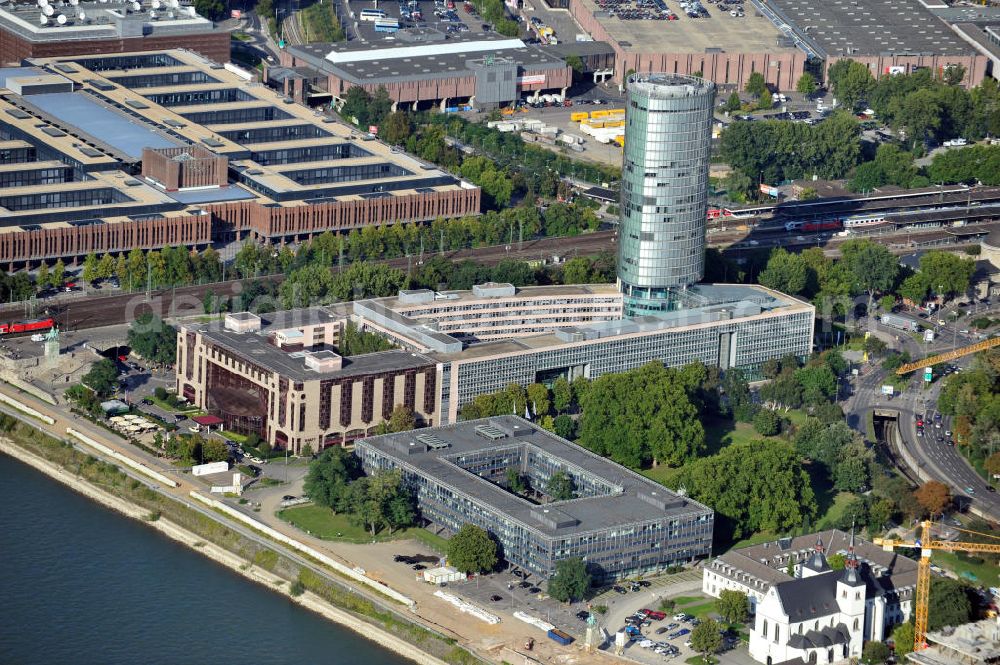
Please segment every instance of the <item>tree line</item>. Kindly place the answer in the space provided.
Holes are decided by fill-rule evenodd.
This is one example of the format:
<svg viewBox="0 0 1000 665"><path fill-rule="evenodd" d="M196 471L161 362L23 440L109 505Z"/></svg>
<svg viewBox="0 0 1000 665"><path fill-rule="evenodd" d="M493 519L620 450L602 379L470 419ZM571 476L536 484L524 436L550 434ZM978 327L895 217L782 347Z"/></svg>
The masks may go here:
<svg viewBox="0 0 1000 665"><path fill-rule="evenodd" d="M976 263L970 258L964 258L944 250L930 250L922 256L916 271L902 265L885 246L868 239L852 239L840 245L841 257L837 260L826 257L820 248L811 248L795 254L779 247L771 251L765 267L757 276L758 283L782 292L811 299L823 314L844 315L855 296L867 293L871 310L877 295L889 296L880 303L891 308L898 297L919 304L932 295L947 299L966 292L970 287Z"/></svg>
<svg viewBox="0 0 1000 665"><path fill-rule="evenodd" d="M876 80L865 64L847 59L833 63L828 72L829 85L843 110L814 125L770 120L733 123L723 132L719 152L734 170L726 185L734 197L758 198L757 183L774 183L817 175L824 178L848 178L848 187L854 191L865 191L888 184L909 188L938 183L981 182L985 184L1000 184L1000 150L990 146L976 146L937 154L926 169L918 168L913 161L924 154L926 143L937 143L960 136L972 142L1000 133L1000 85L990 78L969 91L959 85L966 75L962 67L951 67L938 78L927 68L904 75L884 76ZM870 105L879 119L897 132L897 141L876 146L860 141L860 127L852 112Z"/></svg>

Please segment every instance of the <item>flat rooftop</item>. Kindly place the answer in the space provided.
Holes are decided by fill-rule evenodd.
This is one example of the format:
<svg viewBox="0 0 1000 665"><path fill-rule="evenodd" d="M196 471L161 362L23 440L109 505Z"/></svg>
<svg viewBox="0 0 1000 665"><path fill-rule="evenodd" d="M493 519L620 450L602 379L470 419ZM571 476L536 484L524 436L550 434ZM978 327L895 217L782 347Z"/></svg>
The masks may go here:
<svg viewBox="0 0 1000 665"><path fill-rule="evenodd" d="M367 140L350 127L314 109L305 107L252 80L254 76L228 64L225 68L190 51L180 49L95 56L78 56L32 59L33 71L56 74L73 83L76 92L24 96L23 101L74 130L69 133L94 137L93 144L123 161L138 161L142 148L194 144L226 157L235 181L254 191L254 196L263 203L302 205L312 202L351 201L447 191L474 187L436 166L376 140ZM226 200L245 196L236 189ZM192 204L210 201L194 196Z"/></svg>
<svg viewBox="0 0 1000 665"><path fill-rule="evenodd" d="M213 22L196 14L192 7L180 7L178 2L162 1L162 8L154 9L148 0L140 4L140 11L133 11L129 4L115 0L111 2L80 2L75 6L53 6L53 13L42 24L40 7L33 3L22 2L0 6L0 27L32 42L113 39L135 36L168 36L216 31ZM60 25L57 19L62 14L66 20Z"/></svg>
<svg viewBox="0 0 1000 665"><path fill-rule="evenodd" d="M647 522L655 522L666 518L712 514L709 508L689 498L680 496L665 487L515 416L503 416L369 438L357 442L358 448L368 447L392 458L398 464L443 485L477 503L484 504L535 531L549 537L566 537L576 534ZM597 487L589 496L539 505L515 495L463 467L469 465L466 456L490 453L518 455L525 461L530 454L546 457L573 476L578 488ZM587 478L586 484L577 478Z"/></svg>
<svg viewBox="0 0 1000 665"><path fill-rule="evenodd" d="M726 51L779 53L796 51L793 47L780 45L779 41L783 36L768 19L757 15L748 1L745 5L745 16L740 18L731 16L708 3L702 3L711 15L707 18L691 19L674 3L667 4L679 16L675 21L652 20L623 20L609 15L608 11L602 9L592 0L579 0L586 10L595 16L606 29L614 41L627 51L646 53L688 53L703 54L714 48Z"/></svg>
<svg viewBox="0 0 1000 665"><path fill-rule="evenodd" d="M860 2L853 0L768 0L767 6L792 28L819 46L830 57L914 54L964 56L974 54L974 49L954 33L949 26L917 0L867 0Z"/></svg>
<svg viewBox="0 0 1000 665"><path fill-rule="evenodd" d="M515 39L489 33L463 33L458 36L442 35L440 40L413 42L367 42L319 43L288 47L289 51L319 71L331 73L357 83L368 83L406 79L425 79L465 77L474 75L466 63L470 60L480 60L488 56L511 59L523 67L531 69L564 68L566 63L557 55Z"/></svg>
<svg viewBox="0 0 1000 665"><path fill-rule="evenodd" d="M535 350L541 350L585 342L607 341L618 336L636 334L654 334L670 331L680 332L709 326L724 325L737 320L798 312L812 313L812 305L758 285L718 285L700 284L688 290L693 302L697 300L697 305L661 315L567 326L548 333L505 340L485 341L465 345L461 351L452 352L438 351L428 354L442 362L476 359Z"/></svg>
<svg viewBox="0 0 1000 665"><path fill-rule="evenodd" d="M330 351L326 349L287 350L275 346L271 337L277 332L303 328L344 318L333 310L315 307L261 315L261 328L259 332L237 333L225 329L219 321L188 328L199 331L205 339L239 357L295 381L343 378L360 375L420 368L434 365L434 361L424 355L401 350L392 350L342 358L343 366L340 370L321 372L307 368L305 364L306 355L313 352Z"/></svg>

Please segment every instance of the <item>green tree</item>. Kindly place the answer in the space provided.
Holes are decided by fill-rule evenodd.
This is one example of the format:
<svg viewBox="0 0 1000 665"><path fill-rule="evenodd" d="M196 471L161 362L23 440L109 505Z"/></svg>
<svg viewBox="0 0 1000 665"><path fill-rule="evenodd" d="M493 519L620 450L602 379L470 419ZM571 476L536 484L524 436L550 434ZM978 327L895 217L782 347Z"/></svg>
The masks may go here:
<svg viewBox="0 0 1000 665"><path fill-rule="evenodd" d="M84 260L83 267L81 273L81 279L88 284L92 284L97 279L96 275L97 273L98 259L95 253L88 253Z"/></svg>
<svg viewBox="0 0 1000 665"><path fill-rule="evenodd" d="M804 260L800 255L791 253L780 247L772 250L766 269L758 275L758 283L769 288L785 293L796 295L804 291L808 282L808 269Z"/></svg>
<svg viewBox="0 0 1000 665"><path fill-rule="evenodd" d="M49 267L45 261L42 261L37 268L35 282L39 290L47 288L50 286L50 271Z"/></svg>
<svg viewBox="0 0 1000 665"><path fill-rule="evenodd" d="M880 665L886 661L890 655L890 651L887 645L880 641L869 641L864 644L861 661L866 665Z"/></svg>
<svg viewBox="0 0 1000 665"><path fill-rule="evenodd" d="M557 413L562 413L569 410L572 405L572 390L569 382L564 376L560 376L553 382L552 389L552 394L553 406Z"/></svg>
<svg viewBox="0 0 1000 665"><path fill-rule="evenodd" d="M381 125L390 113L393 103L386 88L379 85L368 106L368 123L381 127Z"/></svg>
<svg viewBox="0 0 1000 665"><path fill-rule="evenodd" d="M97 265L95 276L96 279L103 280L110 279L115 273L116 265L114 257L109 253L105 253L101 258Z"/></svg>
<svg viewBox="0 0 1000 665"><path fill-rule="evenodd" d="M585 257L575 257L568 260L563 264L562 273L562 280L564 284L584 284L591 283L591 262Z"/></svg>
<svg viewBox="0 0 1000 665"><path fill-rule="evenodd" d="M402 145L411 134L411 127L409 117L405 112L397 111L390 113L383 124L380 128L379 135L384 141L393 145Z"/></svg>
<svg viewBox="0 0 1000 665"><path fill-rule="evenodd" d="M65 282L65 264L60 257L53 266L50 275L50 283L54 288L58 289L62 288Z"/></svg>
<svg viewBox="0 0 1000 665"><path fill-rule="evenodd" d="M720 592L720 596L715 602L716 609L720 616L728 623L745 623L749 615L750 606L747 594L743 592L729 589L725 589Z"/></svg>
<svg viewBox="0 0 1000 665"><path fill-rule="evenodd" d="M349 508L348 485L362 474L359 459L347 450L339 447L329 447L318 458L311 462L304 486L304 493L316 504L330 508L335 512L346 512Z"/></svg>
<svg viewBox="0 0 1000 665"><path fill-rule="evenodd" d="M753 422L754 429L763 436L774 436L780 433L781 429L781 418L775 411L768 409L760 409L754 417Z"/></svg>
<svg viewBox="0 0 1000 665"><path fill-rule="evenodd" d="M215 438L209 438L199 437L201 440L201 457L202 463L207 463L225 461L229 460L229 452L227 447L222 440Z"/></svg>
<svg viewBox="0 0 1000 665"><path fill-rule="evenodd" d="M905 656L913 651L915 641L914 626L913 622L906 622L895 627L892 633L892 638L894 645L894 649L898 662Z"/></svg>
<svg viewBox="0 0 1000 665"><path fill-rule="evenodd" d="M943 80L946 85L955 86L960 85L964 79L966 74L966 69L963 65L957 64L950 64L945 67L943 73Z"/></svg>
<svg viewBox="0 0 1000 665"><path fill-rule="evenodd" d="M869 487L872 469L875 465L875 455L859 438L855 437L852 441L841 449L832 474L835 488L843 491L858 492L866 491Z"/></svg>
<svg viewBox="0 0 1000 665"><path fill-rule="evenodd" d="M696 408L682 386L676 383L677 371L665 368L661 363L655 362L625 373L604 375L593 381L581 404L583 414L579 424L579 439L582 446L632 468L641 468L651 463L677 466L698 454L705 446L704 430Z"/></svg>
<svg viewBox="0 0 1000 665"><path fill-rule="evenodd" d="M565 414L560 415L555 417L553 421L554 432L559 436L568 440L571 440L575 438L576 425L574 420L569 416Z"/></svg>
<svg viewBox="0 0 1000 665"><path fill-rule="evenodd" d="M702 654L705 663L710 663L709 657L718 651L722 643L722 637L719 624L714 619L708 618L697 625L693 630L691 634L691 645L694 650Z"/></svg>
<svg viewBox="0 0 1000 665"><path fill-rule="evenodd" d="M814 76L809 72L803 72L796 85L796 91L801 94L808 96L815 92L817 87L817 82Z"/></svg>
<svg viewBox="0 0 1000 665"><path fill-rule="evenodd" d="M848 59L839 59L828 68L828 77L833 93L842 105L851 110L855 109L862 100L866 98L875 86L875 82L866 64Z"/></svg>
<svg viewBox="0 0 1000 665"><path fill-rule="evenodd" d="M575 484L573 478L564 471L560 470L552 474L546 484L545 493L555 501L569 500L575 498Z"/></svg>
<svg viewBox="0 0 1000 665"><path fill-rule="evenodd" d="M505 472L505 481L510 492L517 494L523 494L528 491L529 488L523 475L514 467L508 467Z"/></svg>
<svg viewBox="0 0 1000 665"><path fill-rule="evenodd" d="M827 563L832 570L844 570L846 566L846 556L839 553L831 553L827 558Z"/></svg>
<svg viewBox="0 0 1000 665"><path fill-rule="evenodd" d="M473 524L465 523L448 542L448 564L462 572L469 573L489 572L494 569L498 561L497 552L497 544L485 530Z"/></svg>
<svg viewBox="0 0 1000 665"><path fill-rule="evenodd" d="M118 371L113 361L107 358L103 358L93 364L90 369L82 378L82 382L99 396L104 397L109 395L117 389L118 381Z"/></svg>
<svg viewBox="0 0 1000 665"><path fill-rule="evenodd" d="M738 92L734 91L729 97L725 103L724 110L729 113L733 113L741 109L742 103Z"/></svg>
<svg viewBox="0 0 1000 665"><path fill-rule="evenodd" d="M548 592L551 597L561 602L572 602L582 599L589 588L592 580L591 576L587 569L587 564L578 556L557 561L555 573L548 582L547 587Z"/></svg>
<svg viewBox="0 0 1000 665"><path fill-rule="evenodd" d="M967 586L960 581L938 576L932 576L931 583L928 608L928 631L935 631L940 630L946 626L958 626L969 622L973 616L973 605L970 599L971 592Z"/></svg>
<svg viewBox="0 0 1000 665"><path fill-rule="evenodd" d="M527 386L526 393L527 404L533 416L540 418L548 414L551 409L550 393L548 388L542 384L534 383Z"/></svg>
<svg viewBox="0 0 1000 665"><path fill-rule="evenodd" d="M970 287L973 274L975 270L975 261L971 259L966 259L944 251L929 251L920 257L920 272L927 284L936 294L945 298L949 298L957 294L964 294Z"/></svg>
<svg viewBox="0 0 1000 665"><path fill-rule="evenodd" d="M858 290L868 293L868 311L872 311L872 303L876 293L889 291L894 284L899 268L898 260L885 246L866 239L850 240L841 245L842 262L853 278Z"/></svg>
<svg viewBox="0 0 1000 665"><path fill-rule="evenodd" d="M194 6L197 13L206 18L213 20L219 20L223 18L227 6L220 0L195 0Z"/></svg>
<svg viewBox="0 0 1000 665"><path fill-rule="evenodd" d="M582 60L578 54L570 54L565 57L565 63L573 70L575 74L582 74L584 70L584 65Z"/></svg>
<svg viewBox="0 0 1000 665"><path fill-rule="evenodd" d="M416 419L414 411L409 407L402 404L397 404L393 409L388 419L379 424L376 428L376 434L386 434L413 430L416 426Z"/></svg>
<svg viewBox="0 0 1000 665"><path fill-rule="evenodd" d="M353 86L347 90L344 97L344 101L340 109L341 115L347 119L352 120L359 126L366 129L369 123L369 106L371 102L371 96L360 86Z"/></svg>
<svg viewBox="0 0 1000 665"><path fill-rule="evenodd" d="M167 324L159 317L149 312L145 312L137 317L130 327L127 334L127 341L129 346L134 353L150 362L168 365L174 362L176 355L176 340L177 332L175 328Z"/></svg>
<svg viewBox="0 0 1000 665"><path fill-rule="evenodd" d="M748 93L759 99L770 94L768 88L765 78L760 72L753 72L747 80L744 90Z"/></svg>
<svg viewBox="0 0 1000 665"><path fill-rule="evenodd" d="M718 531L726 532L726 537L738 539L755 532L768 530L778 532L798 527L806 519L813 519L816 514L816 502L809 478L802 466L799 457L789 444L779 440L764 440L735 442L724 448L716 455L695 460L686 464L673 480L673 487L685 487L694 499L712 506L716 511ZM746 497L755 497L751 502Z"/></svg>

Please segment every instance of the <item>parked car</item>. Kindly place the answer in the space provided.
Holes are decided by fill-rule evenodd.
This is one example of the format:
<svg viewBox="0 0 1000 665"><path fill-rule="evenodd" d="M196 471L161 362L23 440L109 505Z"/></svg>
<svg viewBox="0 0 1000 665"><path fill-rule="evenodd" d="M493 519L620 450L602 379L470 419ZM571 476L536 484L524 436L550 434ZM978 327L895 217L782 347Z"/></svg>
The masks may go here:
<svg viewBox="0 0 1000 665"><path fill-rule="evenodd" d="M498 602L504 599L503 598L503 597L497 594L495 594L490 596L490 600L493 602Z"/></svg>

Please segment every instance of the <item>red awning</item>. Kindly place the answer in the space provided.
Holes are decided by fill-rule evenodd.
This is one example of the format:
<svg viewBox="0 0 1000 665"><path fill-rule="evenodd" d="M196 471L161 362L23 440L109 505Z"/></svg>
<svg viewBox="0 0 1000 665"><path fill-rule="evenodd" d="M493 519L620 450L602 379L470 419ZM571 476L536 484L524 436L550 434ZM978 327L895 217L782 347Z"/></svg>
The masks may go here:
<svg viewBox="0 0 1000 665"><path fill-rule="evenodd" d="M220 418L213 415L207 415L203 416L195 416L190 419L199 425L208 427L221 425L225 422Z"/></svg>

